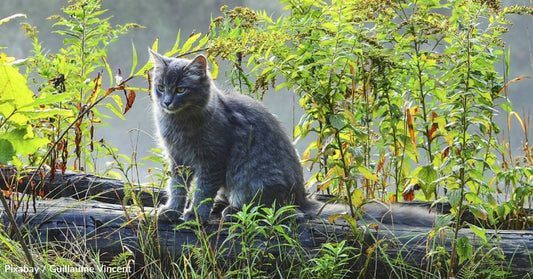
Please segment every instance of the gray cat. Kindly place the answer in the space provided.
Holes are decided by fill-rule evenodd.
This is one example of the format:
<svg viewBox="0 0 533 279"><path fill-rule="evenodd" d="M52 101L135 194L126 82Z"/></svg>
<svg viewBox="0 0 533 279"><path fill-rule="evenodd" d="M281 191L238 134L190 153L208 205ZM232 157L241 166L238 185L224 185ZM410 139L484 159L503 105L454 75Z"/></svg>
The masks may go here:
<svg viewBox="0 0 533 279"><path fill-rule="evenodd" d="M180 216L185 220L191 220L197 217L202 221L207 220L213 205L213 201L217 194L227 200L231 208L240 209L244 205L252 202L269 206L276 202L277 205L297 205L299 211L308 216L316 215L323 205L306 197L302 170L297 153L290 139L284 132L278 120L259 103L250 97L234 93L222 93L214 84L207 69L207 59L201 55L191 60L165 57L150 50L154 66L152 87L153 109L157 132L174 175L168 184L169 201L159 210L159 214L175 222ZM386 215L389 209L378 205L365 206L366 215L379 219ZM186 209L186 198L192 177L196 178L196 186L193 192L192 200ZM180 170L183 165L191 168L192 174L188 177ZM413 210L399 210L411 215ZM413 222L420 223L419 215Z"/></svg>

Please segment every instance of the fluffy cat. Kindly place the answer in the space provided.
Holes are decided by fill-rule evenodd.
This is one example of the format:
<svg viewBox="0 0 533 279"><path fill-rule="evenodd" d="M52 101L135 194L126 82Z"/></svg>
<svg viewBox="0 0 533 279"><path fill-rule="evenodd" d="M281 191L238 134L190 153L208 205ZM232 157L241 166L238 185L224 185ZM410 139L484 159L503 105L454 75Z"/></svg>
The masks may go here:
<svg viewBox="0 0 533 279"><path fill-rule="evenodd" d="M207 220L213 205L213 201L217 194L227 200L231 208L240 209L245 204L252 203L270 205L275 202L279 205L295 204L302 213L314 217L323 205L306 197L302 168L296 150L276 118L258 102L250 97L234 93L222 93L214 84L207 69L207 59L201 55L191 60L166 57L150 50L151 57L154 65L152 86L153 110L156 129L173 173L167 189L169 200L159 211L160 216L164 216L172 221L177 221L180 217L187 221L197 217L202 221ZM378 219L391 219L388 208L376 204L365 206L366 216ZM398 208L399 215L416 215L409 221L420 224L421 218L427 223L429 214L423 212L413 213L417 210ZM196 178L196 186L188 206L186 199L192 177ZM182 166L189 166L192 171L191 177L184 177L183 172L175 171Z"/></svg>

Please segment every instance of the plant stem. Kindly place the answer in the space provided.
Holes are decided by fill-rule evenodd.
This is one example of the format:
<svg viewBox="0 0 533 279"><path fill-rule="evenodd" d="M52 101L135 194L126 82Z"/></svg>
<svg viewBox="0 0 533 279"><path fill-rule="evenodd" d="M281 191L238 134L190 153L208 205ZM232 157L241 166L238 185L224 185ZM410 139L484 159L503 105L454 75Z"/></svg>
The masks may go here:
<svg viewBox="0 0 533 279"><path fill-rule="evenodd" d="M459 231L461 227L461 219L463 212L465 209L464 205L466 182L467 184L465 171L468 158L464 158L468 155L467 144L468 122L467 118L468 114L468 99L470 91L469 83L471 78L471 37L472 28L468 28L466 42L467 43L466 50L467 54L466 61L467 70L466 75L464 92L461 97L462 99L461 132L461 141L460 160L459 178L460 188L460 198L457 213L455 217L454 235L452 245L452 252L450 265L449 276L453 277L455 273L455 263L457 260L457 243Z"/></svg>
<svg viewBox="0 0 533 279"><path fill-rule="evenodd" d="M37 270L30 251L24 240L24 239L20 230L16 223L15 218L12 211L11 211L4 194L3 191L0 191L0 200L4 208L4 211L8 218L8 219L11 224L15 234L22 248L26 258L33 270ZM37 271L33 273L33 278L38 279L41 277ZM5 180L5 176L1 178Z"/></svg>
<svg viewBox="0 0 533 279"><path fill-rule="evenodd" d="M393 157L394 177L396 188L395 186L396 196L396 200L399 201L400 192L401 168L399 165L398 158L400 157L403 163L403 159L398 151L399 147L399 141L397 133L398 133L396 124L396 118L393 113L391 99L388 86L384 89L386 102L387 101L388 110L387 110L390 118L389 123L391 127L392 131L392 144L394 149L393 152Z"/></svg>

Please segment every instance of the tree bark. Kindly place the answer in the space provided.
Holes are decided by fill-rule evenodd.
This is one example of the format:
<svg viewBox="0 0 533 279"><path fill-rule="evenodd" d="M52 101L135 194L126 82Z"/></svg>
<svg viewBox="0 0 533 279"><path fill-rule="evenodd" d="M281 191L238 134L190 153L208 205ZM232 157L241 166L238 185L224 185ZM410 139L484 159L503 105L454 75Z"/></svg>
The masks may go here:
<svg viewBox="0 0 533 279"><path fill-rule="evenodd" d="M57 170L53 173L48 170L38 170L34 168L30 168L19 172L15 167L11 166L0 167L0 189L17 193L24 193L37 195L47 199L57 199L63 197L71 197L78 200L89 199L114 204L122 204L127 194L124 190L125 182L120 180L102 177L81 172L69 171L64 172ZM144 206L152 207L156 204L161 204L166 202L165 192L160 192L158 187L147 187L132 185L133 192L140 200ZM132 200L128 199L126 204L131 204Z"/></svg>
<svg viewBox="0 0 533 279"><path fill-rule="evenodd" d="M67 241L71 243L82 240L86 246L111 256L123 252L126 247L137 254L145 253L142 243L156 240L162 252L177 256L185 245L194 245L198 243L198 229L175 229L175 224L162 221L155 222L158 230L146 230L146 224L154 224L153 205L162 200L157 190L155 195L140 188L134 192L142 197L142 205L124 206L120 204L125 198L123 181L74 172L62 173L58 171L53 176L48 173L39 173L31 191L35 191L35 185L39 185L48 199L34 201L26 200L26 205L20 206L16 212L17 226L35 237L31 242L42 243L50 241L61 242ZM417 267L423 270L434 263L427 257L428 249L434 245L439 245L451 252L452 233L443 230L430 236L430 228L420 228L408 226L399 226L389 227L381 225L367 227L363 234L366 250L362 250L362 255L373 256L380 253L386 253L391 260L399 256L406 263ZM497 260L509 267L509 271L514 275L520 276L531 273L533 253L533 231L496 231L486 229L486 238L501 251L505 258ZM309 220L298 223L297 232L301 245L310 251L320 248L322 244L334 241L346 240L353 241L354 234L351 227L346 224L330 224L325 220ZM8 191L15 183L19 192L33 185L27 182L35 170L25 173L15 180L16 170L3 167L1 173L0 188ZM221 220L214 220L205 225L203 229L206 235L217 234L210 239L213 248L229 244L225 241L229 234L227 226L221 225ZM489 248L483 248L483 241L469 229L462 229L459 235L467 237L474 246L474 251L480 247L488 252ZM377 263L374 270L367 270L374 276L390 276L390 270ZM359 270L366 259L361 258L356 270ZM9 225L3 213L3 224Z"/></svg>

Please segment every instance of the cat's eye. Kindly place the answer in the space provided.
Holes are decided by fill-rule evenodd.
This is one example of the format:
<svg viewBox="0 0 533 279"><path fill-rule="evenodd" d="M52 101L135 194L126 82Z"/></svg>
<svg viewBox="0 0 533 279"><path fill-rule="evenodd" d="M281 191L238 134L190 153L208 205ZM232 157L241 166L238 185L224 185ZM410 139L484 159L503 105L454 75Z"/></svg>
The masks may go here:
<svg viewBox="0 0 533 279"><path fill-rule="evenodd" d="M157 85L159 86L157 87L159 91L164 92L165 90L165 86L160 84L161 85Z"/></svg>
<svg viewBox="0 0 533 279"><path fill-rule="evenodd" d="M184 87L177 87L175 90L176 93L180 94L185 92L186 88Z"/></svg>

